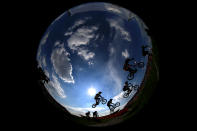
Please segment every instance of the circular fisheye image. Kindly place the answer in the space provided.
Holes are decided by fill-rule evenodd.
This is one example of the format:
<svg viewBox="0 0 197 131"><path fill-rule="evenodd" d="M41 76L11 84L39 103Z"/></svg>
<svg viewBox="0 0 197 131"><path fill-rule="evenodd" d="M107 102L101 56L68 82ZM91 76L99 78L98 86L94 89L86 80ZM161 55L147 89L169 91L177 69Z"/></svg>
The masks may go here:
<svg viewBox="0 0 197 131"><path fill-rule="evenodd" d="M147 32L149 29L142 20L142 19L132 12L120 6L102 2L93 2L80 5L67 10L53 21L44 34L40 42L37 53L36 60L38 64L37 68L40 78L40 83L46 90L49 95L64 111L67 116L72 120L86 126L95 126L97 127L114 125L123 122L128 119L131 119L147 102L155 88L159 77L157 49L151 38Z"/></svg>

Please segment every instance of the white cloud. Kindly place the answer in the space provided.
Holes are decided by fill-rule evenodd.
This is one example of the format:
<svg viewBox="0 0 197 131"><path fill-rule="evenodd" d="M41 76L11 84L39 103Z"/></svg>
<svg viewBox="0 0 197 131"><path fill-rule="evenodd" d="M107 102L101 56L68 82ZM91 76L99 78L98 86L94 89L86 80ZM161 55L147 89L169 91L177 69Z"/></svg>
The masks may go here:
<svg viewBox="0 0 197 131"><path fill-rule="evenodd" d="M104 4L104 6L106 9L106 10L110 11L121 14L122 13L119 7L116 6L111 4Z"/></svg>
<svg viewBox="0 0 197 131"><path fill-rule="evenodd" d="M42 58L42 64L45 68L47 66L46 61L46 59L44 55Z"/></svg>
<svg viewBox="0 0 197 131"><path fill-rule="evenodd" d="M95 53L93 52L88 52L88 50L84 49L79 49L78 51L78 55L82 56L85 60L87 60L92 59L95 55Z"/></svg>
<svg viewBox="0 0 197 131"><path fill-rule="evenodd" d="M42 67L42 63L41 59L42 59L40 55L40 51L39 53L38 51L37 58L38 66L37 64L38 67ZM39 50L41 50L40 47Z"/></svg>
<svg viewBox="0 0 197 131"><path fill-rule="evenodd" d="M122 56L125 58L129 58L130 55L129 54L127 49L126 49L122 52Z"/></svg>
<svg viewBox="0 0 197 131"><path fill-rule="evenodd" d="M121 11L119 9L111 7L107 7L107 10L112 11L117 13L121 13Z"/></svg>
<svg viewBox="0 0 197 131"><path fill-rule="evenodd" d="M72 35L73 32L71 31L69 31L65 33L64 36L67 36Z"/></svg>
<svg viewBox="0 0 197 131"><path fill-rule="evenodd" d="M78 55L85 59L86 61L93 58L95 55L95 53L93 52L91 52L84 46L88 45L90 40L95 37L95 36L94 32L99 28L95 26L94 26L87 28L89 27L84 26L80 28L72 35L70 37L67 41L68 42L68 46L71 50L76 51Z"/></svg>
<svg viewBox="0 0 197 131"><path fill-rule="evenodd" d="M117 13L122 14L122 12L121 8L116 5L108 3L104 3L104 6L106 10L111 11Z"/></svg>
<svg viewBox="0 0 197 131"><path fill-rule="evenodd" d="M105 78L107 82L108 81L112 83L113 83L113 89L114 87L113 91L115 91L112 93L116 93L121 91L122 90L122 86L123 80L122 82L121 74L120 70L118 66L116 66L117 64L117 57L119 57L117 51L120 52L117 50L119 49L114 46L113 45L111 42L109 45L108 52L109 50L109 59L106 64L106 66L105 73L108 74Z"/></svg>
<svg viewBox="0 0 197 131"><path fill-rule="evenodd" d="M49 78L49 72L45 69L44 71L46 76Z"/></svg>
<svg viewBox="0 0 197 131"><path fill-rule="evenodd" d="M42 61L41 63L42 59L41 55L42 47L46 42L49 35L49 32L47 32L43 37L41 41L40 40L40 44L38 50L37 56L38 62L38 66L41 67Z"/></svg>
<svg viewBox="0 0 197 131"><path fill-rule="evenodd" d="M88 64L89 66L90 64L90 66L94 64L94 63L89 61Z"/></svg>
<svg viewBox="0 0 197 131"><path fill-rule="evenodd" d="M119 75L117 70L114 66L114 59L112 58L108 61L107 66L107 71L109 71L105 74L108 74L108 78L110 81L114 81L112 82L116 85L115 88L117 89L115 89L118 93L122 88L122 81Z"/></svg>
<svg viewBox="0 0 197 131"><path fill-rule="evenodd" d="M72 35L68 40L68 42L67 40L69 48L75 51L79 49L77 48L82 45L87 45L89 41L89 39L85 37L83 38L76 35Z"/></svg>
<svg viewBox="0 0 197 131"><path fill-rule="evenodd" d="M130 20L137 17L136 16L136 15L131 12L129 12L128 17L129 21Z"/></svg>
<svg viewBox="0 0 197 131"><path fill-rule="evenodd" d="M59 97L64 98L66 98L66 96L63 89L62 89L57 77L53 74L52 75L52 82L51 80L48 84L49 87L47 88L49 92L53 94L56 93L57 93Z"/></svg>
<svg viewBox="0 0 197 131"><path fill-rule="evenodd" d="M123 38L124 39L128 41L131 41L131 38L129 32L128 32L122 27L121 27L120 23L116 20L111 19L107 19L107 20L109 23L111 28L115 28L118 32L119 31Z"/></svg>
<svg viewBox="0 0 197 131"><path fill-rule="evenodd" d="M54 47L60 46L61 42L60 44L60 41L56 41L54 45Z"/></svg>
<svg viewBox="0 0 197 131"><path fill-rule="evenodd" d="M66 50L63 43L61 44L58 42L55 43L56 46L57 47L53 49L51 56L51 61L53 65L55 71L61 79L68 83L74 83L74 80L72 74L72 66L70 62L69 55L70 55Z"/></svg>
<svg viewBox="0 0 197 131"><path fill-rule="evenodd" d="M79 46L83 45L87 45L91 38L92 38L96 35L94 35L94 31L95 31L99 28L97 27L93 26L90 28L84 27L77 29L77 31L69 38L67 42L68 42L68 44L69 48L73 50L77 50Z"/></svg>
<svg viewBox="0 0 197 131"><path fill-rule="evenodd" d="M38 67L42 67L43 68L47 66L46 61L46 60L45 56L40 56L40 53L38 57L37 55L38 61Z"/></svg>
<svg viewBox="0 0 197 131"><path fill-rule="evenodd" d="M46 42L49 35L49 33L48 31L42 39L40 43L42 45L44 45Z"/></svg>
<svg viewBox="0 0 197 131"><path fill-rule="evenodd" d="M76 51L78 55L82 57L83 59L87 61L91 59L95 56L95 53L88 50L85 46L88 45L90 40L95 37L99 37L97 36L95 36L94 32L99 29L98 28L97 26L86 27L88 26L83 26L79 28L73 33L72 30L80 25L84 24L88 19L91 19L88 17L84 18L86 19L76 21L73 25L73 26L69 28L67 32L66 31L65 36L71 35L69 39L67 40L68 44L68 47L74 52Z"/></svg>
<svg viewBox="0 0 197 131"><path fill-rule="evenodd" d="M70 27L69 26L68 31L63 35L68 36L73 34L73 31L72 30L76 28L77 27L78 27L83 24L89 19L90 19L90 17L86 17L83 19L81 19L77 21L73 24L74 25Z"/></svg>
<svg viewBox="0 0 197 131"><path fill-rule="evenodd" d="M122 92L117 95L113 97L113 101L114 103L119 102L120 102L123 97L124 93L125 92Z"/></svg>
<svg viewBox="0 0 197 131"><path fill-rule="evenodd" d="M109 50L110 54L108 55L112 56L115 52L115 48L111 47Z"/></svg>
<svg viewBox="0 0 197 131"><path fill-rule="evenodd" d="M83 24L89 19L91 18L87 17L83 19L81 19L75 22L73 26L70 28L73 29Z"/></svg>

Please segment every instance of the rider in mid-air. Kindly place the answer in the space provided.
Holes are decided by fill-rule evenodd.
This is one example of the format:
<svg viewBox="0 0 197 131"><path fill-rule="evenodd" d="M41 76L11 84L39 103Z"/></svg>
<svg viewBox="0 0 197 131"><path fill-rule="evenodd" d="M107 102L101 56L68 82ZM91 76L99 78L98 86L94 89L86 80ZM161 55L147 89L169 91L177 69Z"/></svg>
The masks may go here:
<svg viewBox="0 0 197 131"><path fill-rule="evenodd" d="M132 69L130 64L128 63L132 60L134 60L134 58L130 59L128 57L125 61L123 68L123 70L128 71L131 73L136 73L137 71L136 67L135 69Z"/></svg>
<svg viewBox="0 0 197 131"><path fill-rule="evenodd" d="M129 91L130 90L129 86L128 81L126 81L123 88L123 91Z"/></svg>
<svg viewBox="0 0 197 131"><path fill-rule="evenodd" d="M112 101L113 99L110 99L107 104L107 105L109 108L110 110L110 106L113 104Z"/></svg>
<svg viewBox="0 0 197 131"><path fill-rule="evenodd" d="M100 104L99 103L100 97L101 99L101 93L103 92L99 92L95 95L94 99L96 100L96 105Z"/></svg>

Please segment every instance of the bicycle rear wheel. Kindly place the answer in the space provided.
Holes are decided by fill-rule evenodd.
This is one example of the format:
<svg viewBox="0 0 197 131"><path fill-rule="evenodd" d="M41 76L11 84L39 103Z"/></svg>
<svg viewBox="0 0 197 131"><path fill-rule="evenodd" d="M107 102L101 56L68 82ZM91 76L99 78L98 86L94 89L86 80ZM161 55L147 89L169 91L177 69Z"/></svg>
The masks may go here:
<svg viewBox="0 0 197 131"><path fill-rule="evenodd" d="M134 78L134 74L133 73L129 73L127 77L128 80L132 80Z"/></svg>
<svg viewBox="0 0 197 131"><path fill-rule="evenodd" d="M123 98L127 98L129 95L130 94L126 93L123 95Z"/></svg>

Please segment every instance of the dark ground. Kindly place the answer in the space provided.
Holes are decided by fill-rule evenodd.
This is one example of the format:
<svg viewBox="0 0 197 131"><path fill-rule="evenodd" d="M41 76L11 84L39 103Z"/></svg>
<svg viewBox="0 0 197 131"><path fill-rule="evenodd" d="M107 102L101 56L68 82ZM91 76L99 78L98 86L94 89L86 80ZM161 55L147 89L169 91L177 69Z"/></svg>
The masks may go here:
<svg viewBox="0 0 197 131"><path fill-rule="evenodd" d="M96 129L89 128L76 124L65 118L62 111L52 104L50 102L44 95L42 90L36 82L35 69L34 71L36 53L39 42L47 28L53 20L66 10L74 6L84 3L82 0L75 0L67 2L48 2L44 3L38 2L30 2L12 3L12 6L5 6L12 10L3 20L8 20L10 27L8 34L12 36L7 39L8 43L5 49L9 49L11 53L7 57L4 62L9 63L7 67L9 68L14 77L7 73L6 76L8 79L6 86L10 94L3 98L6 105L4 106L6 111L1 113L5 114L4 122L8 123L13 126L6 126L9 127L29 129L35 128L36 129L49 129L53 128L57 130L61 128L65 130L68 128L74 129L76 128L80 130L85 129L94 130ZM140 113L131 120L129 120L119 125L111 127L107 127L103 130L119 130L117 129L126 130L139 130L143 129L150 130L171 129L171 128L175 129L178 127L183 126L183 114L178 107L180 103L179 94L174 92L179 89L174 81L174 77L172 74L172 67L177 68L172 65L173 57L169 54L174 52L173 47L174 42L172 39L175 33L174 31L177 27L176 23L173 19L178 16L179 13L173 3L164 3L160 2L148 3L143 4L142 2L136 3L130 3L127 1L120 0L119 2L115 1L107 1L129 9L141 17L150 29L152 37L153 36L158 47L159 53L160 80L156 89L150 101ZM183 98L181 102L185 103Z"/></svg>

